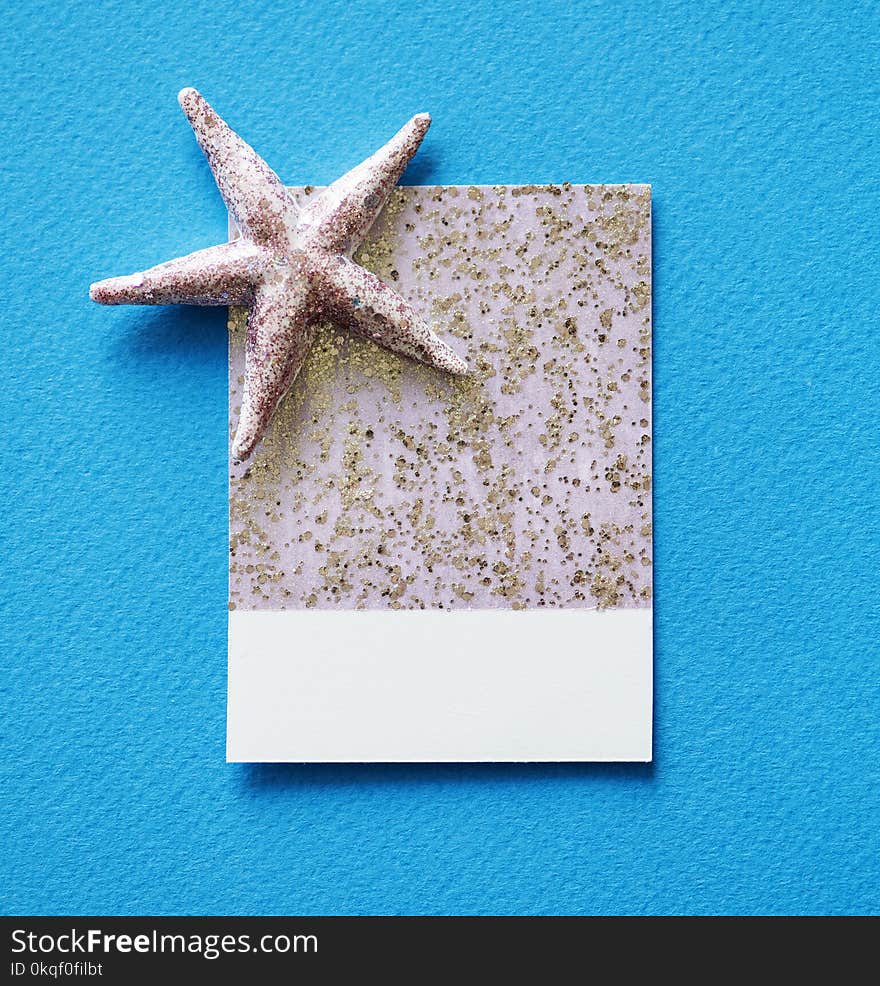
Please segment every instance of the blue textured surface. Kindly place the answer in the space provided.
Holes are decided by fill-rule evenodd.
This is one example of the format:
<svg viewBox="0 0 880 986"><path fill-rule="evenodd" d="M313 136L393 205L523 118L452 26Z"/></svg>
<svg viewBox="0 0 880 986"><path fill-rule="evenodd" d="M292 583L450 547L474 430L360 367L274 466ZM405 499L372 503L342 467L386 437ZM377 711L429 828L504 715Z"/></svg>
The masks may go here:
<svg viewBox="0 0 880 986"><path fill-rule="evenodd" d="M64 9L29 2L3 14L3 254L2 782L0 895L5 912L227 913L502 912L864 912L880 906L878 726L878 431L878 16L876 4L802 2L710 4L364 2L267 5L191 1L185 4L88 3ZM222 310L99 309L86 299L90 279L140 268L224 238L225 212L174 95L195 84L289 181L326 181L365 156L412 112L429 109L436 120L408 182L649 181L655 186L656 446L656 761L653 767L243 767L224 764L226 533L226 330Z"/></svg>

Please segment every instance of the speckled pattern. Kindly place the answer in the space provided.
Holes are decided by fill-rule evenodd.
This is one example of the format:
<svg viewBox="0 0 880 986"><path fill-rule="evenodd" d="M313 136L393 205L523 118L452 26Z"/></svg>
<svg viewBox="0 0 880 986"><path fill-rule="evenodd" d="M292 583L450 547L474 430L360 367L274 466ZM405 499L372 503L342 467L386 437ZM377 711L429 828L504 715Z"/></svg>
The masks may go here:
<svg viewBox="0 0 880 986"><path fill-rule="evenodd" d="M260 448L247 465L232 465L230 487L230 608L422 608L647 607L651 605L651 267L649 186L501 186L398 188L356 257L419 310L432 313L437 331L467 354L471 375L457 378L397 357L328 323L320 325L297 386L281 404ZM230 429L234 435L242 397L246 312L230 310ZM307 188L293 190L305 211L320 192Z"/></svg>
<svg viewBox="0 0 880 986"><path fill-rule="evenodd" d="M244 393L232 453L237 460L246 460L260 440L278 404L297 377L312 340L316 321L328 317L391 349L451 373L466 374L468 366L428 328L417 313L393 289L349 260L348 254L360 244L423 139L431 122L427 113L414 116L386 145L306 203L301 215L295 202L267 163L224 122L195 88L186 88L178 96L240 235L237 241L193 253L145 271L92 284L91 299L103 304L151 304L248 305L249 313Z"/></svg>

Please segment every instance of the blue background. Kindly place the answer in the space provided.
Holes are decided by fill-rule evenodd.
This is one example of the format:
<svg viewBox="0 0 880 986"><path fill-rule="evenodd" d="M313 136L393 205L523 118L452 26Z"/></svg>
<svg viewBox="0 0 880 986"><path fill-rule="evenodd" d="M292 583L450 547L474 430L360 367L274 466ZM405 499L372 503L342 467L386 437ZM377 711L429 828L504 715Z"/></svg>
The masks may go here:
<svg viewBox="0 0 880 986"><path fill-rule="evenodd" d="M357 2L280 5L191 0L186 3L19 4L3 20L2 417L2 909L14 913L857 912L878 910L880 808L878 758L878 400L878 12L874 3L756 2L720 4ZM231 766L224 763L226 588L226 331L224 310L101 309L87 301L89 281L149 265L225 238L225 210L174 96L182 85L196 85L289 182L326 182L368 154L414 111L429 110L436 120L408 182L646 181L655 185L656 477L656 759L653 766Z"/></svg>

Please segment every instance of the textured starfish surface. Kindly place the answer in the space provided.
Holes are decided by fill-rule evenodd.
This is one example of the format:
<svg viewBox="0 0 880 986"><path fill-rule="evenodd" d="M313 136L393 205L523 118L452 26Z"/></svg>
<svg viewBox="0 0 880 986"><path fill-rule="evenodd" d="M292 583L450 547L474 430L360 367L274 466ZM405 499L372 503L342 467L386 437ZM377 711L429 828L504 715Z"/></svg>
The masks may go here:
<svg viewBox="0 0 880 986"><path fill-rule="evenodd" d="M223 199L242 233L239 238L128 276L107 279L91 285L90 297L101 304L161 304L240 305L249 307L244 388L240 416L231 455L240 462L249 456L263 435L274 412L302 366L318 322L328 318L353 329L389 349L454 374L467 373L466 363L422 321L413 308L384 282L351 260L430 126L428 114L415 115L386 145L324 190L300 211L276 175L251 147L234 133L195 89L186 88L178 99L206 156Z"/></svg>

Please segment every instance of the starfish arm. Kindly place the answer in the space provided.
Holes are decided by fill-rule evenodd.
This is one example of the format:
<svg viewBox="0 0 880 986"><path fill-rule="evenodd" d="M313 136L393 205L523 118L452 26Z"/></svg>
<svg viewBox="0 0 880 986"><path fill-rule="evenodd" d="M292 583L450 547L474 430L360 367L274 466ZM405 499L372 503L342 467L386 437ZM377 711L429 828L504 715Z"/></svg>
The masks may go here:
<svg viewBox="0 0 880 986"><path fill-rule="evenodd" d="M274 412L301 369L314 335L315 313L312 297L304 277L293 275L286 278L265 282L259 286L248 318L245 365L245 380L240 414L232 447L232 456L237 462L247 458L263 436Z"/></svg>
<svg viewBox="0 0 880 986"><path fill-rule="evenodd" d="M244 233L261 245L280 246L285 243L296 220L297 210L294 202L276 174L256 152L224 122L197 90L188 87L180 92L178 100L206 157L224 201Z"/></svg>
<svg viewBox="0 0 880 986"><path fill-rule="evenodd" d="M329 186L302 211L300 218L300 229L316 245L331 252L349 253L360 244L417 150L431 122L428 113L415 116L384 146L370 157Z"/></svg>
<svg viewBox="0 0 880 986"><path fill-rule="evenodd" d="M465 361L427 326L411 306L396 292L377 277L353 262L341 257L336 257L321 267L321 279L324 298L329 310L336 319L390 350L418 360L452 374L463 375L469 372Z"/></svg>
<svg viewBox="0 0 880 986"><path fill-rule="evenodd" d="M110 278L90 285L90 297L96 302L108 305L131 304L149 305L182 304L212 305L216 306L248 304L252 297L254 285L261 275L266 262L265 252L251 243L241 239L205 249L128 276Z"/></svg>

